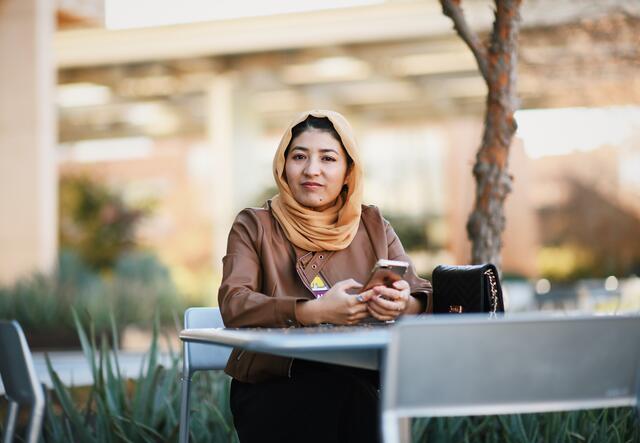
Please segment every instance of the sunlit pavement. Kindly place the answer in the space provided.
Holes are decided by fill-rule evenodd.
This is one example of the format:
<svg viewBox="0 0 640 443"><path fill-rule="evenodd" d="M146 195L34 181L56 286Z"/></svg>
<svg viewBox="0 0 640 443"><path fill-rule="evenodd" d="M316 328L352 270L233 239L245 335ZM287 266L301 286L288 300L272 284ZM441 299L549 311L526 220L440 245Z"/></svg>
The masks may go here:
<svg viewBox="0 0 640 443"><path fill-rule="evenodd" d="M57 351L47 353L52 363L53 368L66 386L85 386L93 384L93 380L90 366L81 351ZM140 352L118 352L118 359L121 375L131 378L137 378L143 366L146 353ZM41 352L33 352L34 367L40 381L49 387L53 386L47 368L45 360L45 353ZM159 354L159 363L169 367L171 360L169 354ZM0 381L0 394L4 394L4 387Z"/></svg>

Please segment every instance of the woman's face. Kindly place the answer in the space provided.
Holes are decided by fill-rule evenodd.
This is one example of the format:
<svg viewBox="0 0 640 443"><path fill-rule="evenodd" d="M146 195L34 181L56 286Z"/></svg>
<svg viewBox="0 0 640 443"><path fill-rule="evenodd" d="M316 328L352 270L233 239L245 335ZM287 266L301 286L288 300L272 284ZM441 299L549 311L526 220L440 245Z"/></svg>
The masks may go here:
<svg viewBox="0 0 640 443"><path fill-rule="evenodd" d="M285 164L285 173L286 179L296 201L306 207L317 211L321 211L332 206L339 195L346 180L347 166L347 155L340 142L328 132L316 130L306 130L291 141Z"/></svg>

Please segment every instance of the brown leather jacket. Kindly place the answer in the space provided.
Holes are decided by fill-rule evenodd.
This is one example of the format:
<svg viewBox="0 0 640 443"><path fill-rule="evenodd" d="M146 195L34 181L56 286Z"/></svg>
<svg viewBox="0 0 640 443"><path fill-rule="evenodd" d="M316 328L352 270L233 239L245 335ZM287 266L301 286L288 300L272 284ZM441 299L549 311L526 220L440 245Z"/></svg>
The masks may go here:
<svg viewBox="0 0 640 443"><path fill-rule="evenodd" d="M329 286L339 281L352 278L360 282L365 282L374 264L379 258L410 261L393 229L375 206L363 206L360 224L356 236L349 247L341 251L315 252L303 251L290 243L268 207L242 210L236 218L228 238L227 253L223 260L223 277L218 296L222 316L226 327L275 327L279 328L301 326L295 315L296 302L315 298L310 288L310 283L319 272ZM224 371L234 378L243 382L257 382L280 376L288 376L292 359L234 349ZM422 300L429 313L431 310L431 284L426 280L419 278L412 264L405 278L410 285L412 295Z"/></svg>

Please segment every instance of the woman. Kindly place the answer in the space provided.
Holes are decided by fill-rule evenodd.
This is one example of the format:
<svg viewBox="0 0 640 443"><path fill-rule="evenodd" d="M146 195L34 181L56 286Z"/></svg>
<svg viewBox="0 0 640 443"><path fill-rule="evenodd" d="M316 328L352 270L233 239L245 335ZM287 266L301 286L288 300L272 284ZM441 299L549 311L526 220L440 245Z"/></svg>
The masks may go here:
<svg viewBox="0 0 640 443"><path fill-rule="evenodd" d="M283 136L274 158L273 170L279 193L261 209L246 209L239 213L229 235L227 253L223 260L223 278L219 293L219 304L226 327L293 327L322 324L354 325L368 318L383 321L392 320L403 314L417 314L429 310L431 289L429 282L418 277L412 265L403 280L396 282L393 288L376 287L358 294L376 261L380 258L409 261L397 236L375 207L362 205L362 167L352 129L342 115L331 111L309 111L294 120ZM233 377L230 400L235 425L241 442L358 442L379 441L377 380L374 372L234 350L225 371Z"/></svg>

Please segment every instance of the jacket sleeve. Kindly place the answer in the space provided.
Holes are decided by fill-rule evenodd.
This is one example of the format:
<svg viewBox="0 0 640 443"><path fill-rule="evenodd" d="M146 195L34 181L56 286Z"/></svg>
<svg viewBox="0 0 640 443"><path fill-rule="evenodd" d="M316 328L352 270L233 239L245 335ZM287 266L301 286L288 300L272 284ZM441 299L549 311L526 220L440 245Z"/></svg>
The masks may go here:
<svg viewBox="0 0 640 443"><path fill-rule="evenodd" d="M410 265L404 279L410 284L411 295L420 300L426 308L424 312L432 312L432 284L427 280L419 277L411 260L405 251L398 236L388 221L384 220L385 232L387 240L388 252L388 258L392 260L407 261Z"/></svg>
<svg viewBox="0 0 640 443"><path fill-rule="evenodd" d="M232 226L228 239L226 255L223 259L223 275L221 284L218 294L218 300L225 327L287 327L297 325L295 310L296 302L305 298L281 296L270 296L260 292L262 285L261 242L265 231L255 213L250 210L244 210L238 214Z"/></svg>

